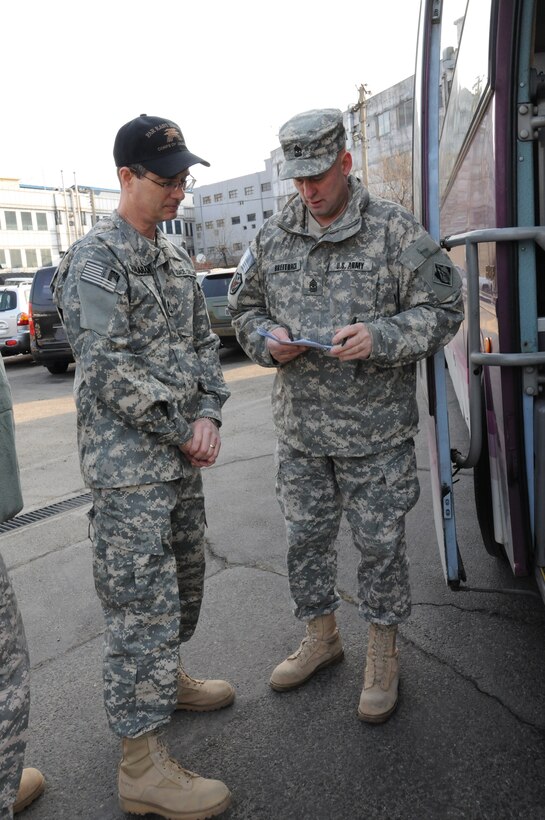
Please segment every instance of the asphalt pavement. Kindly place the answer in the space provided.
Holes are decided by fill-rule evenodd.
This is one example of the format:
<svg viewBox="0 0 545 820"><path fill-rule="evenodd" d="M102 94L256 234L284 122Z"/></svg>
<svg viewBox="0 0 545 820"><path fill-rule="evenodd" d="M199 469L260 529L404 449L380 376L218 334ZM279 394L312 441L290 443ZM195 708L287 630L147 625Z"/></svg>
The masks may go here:
<svg viewBox="0 0 545 820"><path fill-rule="evenodd" d="M460 544L470 585L489 592L451 592L445 585L435 544L425 430L416 441L422 496L407 520L414 612L399 634L402 681L399 708L388 722L378 727L360 722L356 715L362 680L367 627L358 614L356 584L357 556L344 520L338 540L340 606L338 621L345 647L345 662L322 671L300 689L278 694L267 685L271 669L299 644L304 629L291 613L285 562L284 524L274 495L274 438L270 410L271 372L251 366L240 353L228 351L222 355L232 395L225 408L222 451L217 466L205 472L208 528L205 598L198 629L182 653L185 669L195 677L227 677L238 690L234 705L214 714L176 714L166 733L170 751L185 767L227 783L233 794L232 807L222 816L227 820L486 820L545 818L545 689L545 609L531 582L514 582L506 565L487 556L481 544L472 503L471 475L462 474L456 491ZM0 536L0 549L11 572L27 632L32 661L32 700L26 764L40 767L47 779L46 793L22 815L27 820L122 820L115 787L120 744L108 728L102 702L101 655L103 620L93 587L86 515L88 503ZM70 372L56 381L31 367L22 377L15 368L8 370L16 401L17 431L27 512L85 493L77 464Z"/></svg>

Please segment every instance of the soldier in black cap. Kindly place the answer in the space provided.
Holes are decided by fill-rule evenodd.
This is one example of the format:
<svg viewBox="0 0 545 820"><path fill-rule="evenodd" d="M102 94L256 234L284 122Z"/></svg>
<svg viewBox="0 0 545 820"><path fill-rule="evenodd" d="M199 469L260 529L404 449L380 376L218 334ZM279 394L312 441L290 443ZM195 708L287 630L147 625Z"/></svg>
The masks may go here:
<svg viewBox="0 0 545 820"><path fill-rule="evenodd" d="M142 115L119 129L113 151L121 188L118 210L100 222L64 256L54 283L56 298L76 360L75 392L81 469L93 497L91 517L95 584L106 621L104 643L104 701L111 729L123 740L118 780L121 809L139 814L150 812L169 818L208 818L222 813L230 803L230 792L222 782L199 777L170 759L158 740L157 731L169 722L175 710L212 711L232 704L235 689L225 680L194 680L181 668L179 645L190 638L197 624L203 592L205 516L201 469L215 463L220 450L221 408L228 396L218 356L219 340L211 331L204 298L187 252L169 242L157 224L175 218L190 181L189 168L196 163L210 164L189 151L178 124L164 118Z"/></svg>

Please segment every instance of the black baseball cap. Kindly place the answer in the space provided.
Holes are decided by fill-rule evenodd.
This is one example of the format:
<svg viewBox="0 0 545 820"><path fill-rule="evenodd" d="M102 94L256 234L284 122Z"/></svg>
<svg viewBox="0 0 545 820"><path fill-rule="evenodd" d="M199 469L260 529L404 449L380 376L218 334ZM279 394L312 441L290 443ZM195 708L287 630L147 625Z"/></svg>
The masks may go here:
<svg viewBox="0 0 545 820"><path fill-rule="evenodd" d="M113 151L116 168L139 164L156 174L168 178L173 177L183 170L197 163L210 166L209 162L188 151L182 132L177 124L163 118L143 114L120 127L116 137Z"/></svg>

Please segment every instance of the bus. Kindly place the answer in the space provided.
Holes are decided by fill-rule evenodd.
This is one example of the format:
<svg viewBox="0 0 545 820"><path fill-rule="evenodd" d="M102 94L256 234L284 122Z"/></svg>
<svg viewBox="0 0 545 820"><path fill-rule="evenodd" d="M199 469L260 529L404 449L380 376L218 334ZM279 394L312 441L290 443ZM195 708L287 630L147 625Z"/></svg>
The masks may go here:
<svg viewBox="0 0 545 820"><path fill-rule="evenodd" d="M473 469L476 512L484 546L491 555L506 557L515 576L535 576L539 592L545 598L545 4L544 0L421 0L415 75L413 155L414 213L448 252L462 275L466 318L454 340L440 353L420 365L419 375L426 394L434 514L445 578L451 588L457 589L467 579L457 539L453 474L464 467ZM450 383L468 430L464 452L451 447L448 412Z"/></svg>

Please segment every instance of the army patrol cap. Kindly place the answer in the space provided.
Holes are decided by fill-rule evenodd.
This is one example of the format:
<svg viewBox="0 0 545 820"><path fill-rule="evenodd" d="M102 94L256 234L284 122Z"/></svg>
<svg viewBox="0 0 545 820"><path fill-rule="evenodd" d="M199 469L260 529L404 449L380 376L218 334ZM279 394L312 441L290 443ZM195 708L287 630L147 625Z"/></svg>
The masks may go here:
<svg viewBox="0 0 545 820"><path fill-rule="evenodd" d="M199 163L210 167L209 162L195 155L188 150L181 130L177 124L163 118L143 114L124 125L118 130L113 149L115 163L117 168L139 164L159 176L170 178L192 165Z"/></svg>
<svg viewBox="0 0 545 820"><path fill-rule="evenodd" d="M324 173L333 165L339 152L345 147L346 135L341 111L337 109L315 109L296 115L285 123L279 131L279 137L285 160L280 170L279 179L315 176Z"/></svg>

